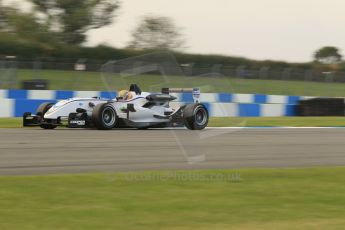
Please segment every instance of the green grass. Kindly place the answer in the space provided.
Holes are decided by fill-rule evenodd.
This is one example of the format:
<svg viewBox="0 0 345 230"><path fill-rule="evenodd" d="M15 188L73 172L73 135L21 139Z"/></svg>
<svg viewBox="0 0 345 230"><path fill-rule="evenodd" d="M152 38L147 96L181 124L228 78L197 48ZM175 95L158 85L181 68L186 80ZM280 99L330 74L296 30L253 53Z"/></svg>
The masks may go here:
<svg viewBox="0 0 345 230"><path fill-rule="evenodd" d="M218 118L212 117L214 118L210 118L209 127L239 127L246 126L244 127L261 126L279 126L302 127L327 127L332 126L336 127L341 126L339 127L345 126L345 117L238 117ZM22 127L22 118L0 118L0 128L17 128Z"/></svg>
<svg viewBox="0 0 345 230"><path fill-rule="evenodd" d="M246 127L259 126L277 126L300 127L332 127L345 126L345 117L249 117L215 118L215 117L210 119L209 126L214 127L226 127L228 126L237 127L248 126Z"/></svg>
<svg viewBox="0 0 345 230"><path fill-rule="evenodd" d="M247 229L342 229L345 224L345 168L341 167L327 168L276 169L250 169L228 170L128 173L87 174L81 175L22 176L10 177L0 177L0 229L106 229L143 230L166 229L172 230ZM209 178L219 178L214 181Z"/></svg>
<svg viewBox="0 0 345 230"><path fill-rule="evenodd" d="M226 77L209 77L205 76L201 77L181 77L175 76L165 80L162 76L152 75L142 75L140 76L116 78L114 76L106 77L111 86L110 90L117 90L127 88L130 83L137 83L146 91L158 91L163 87L201 87L203 92L221 92L244 93L258 93L267 94L290 95L330 96L336 96L345 97L345 83L330 83L314 82L292 81L269 80L241 79ZM101 74L96 72L59 71L47 70L42 71L22 70L18 70L17 75L18 85L15 87L20 88L20 83L22 80L35 79L46 79L50 81L50 89L59 90L106 90L110 89L102 82ZM4 84L2 88L7 87Z"/></svg>
<svg viewBox="0 0 345 230"><path fill-rule="evenodd" d="M22 127L22 118L0 118L0 128L18 128Z"/></svg>

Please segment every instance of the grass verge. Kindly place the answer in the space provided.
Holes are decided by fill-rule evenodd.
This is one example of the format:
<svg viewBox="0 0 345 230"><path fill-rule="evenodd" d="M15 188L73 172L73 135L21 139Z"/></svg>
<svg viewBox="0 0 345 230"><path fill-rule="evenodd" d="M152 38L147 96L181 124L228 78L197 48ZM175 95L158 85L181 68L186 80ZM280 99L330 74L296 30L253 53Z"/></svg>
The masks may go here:
<svg viewBox="0 0 345 230"><path fill-rule="evenodd" d="M18 128L22 127L22 118L0 118L0 128Z"/></svg>
<svg viewBox="0 0 345 230"><path fill-rule="evenodd" d="M252 127L258 126L269 127L276 126L299 127L341 127L345 126L345 117L237 117L219 118L210 118L209 127ZM22 127L22 118L0 118L0 128L18 128Z"/></svg>
<svg viewBox="0 0 345 230"><path fill-rule="evenodd" d="M168 229L173 230L213 229L217 230L238 229L342 229L345 224L345 167L334 167L332 168L270 169L250 169L228 170L128 173L87 174L79 175L27 176L0 177L0 229L116 229L137 230Z"/></svg>
<svg viewBox="0 0 345 230"><path fill-rule="evenodd" d="M241 126L250 127L262 126L265 127L277 126L296 127L340 127L345 126L345 117L231 117L227 118L211 118L209 124L210 127L243 127Z"/></svg>
<svg viewBox="0 0 345 230"><path fill-rule="evenodd" d="M211 92L254 93L268 94L289 95L324 96L345 97L345 83L315 82L293 81L260 79L242 79L227 77L214 77L210 76L194 77L189 77L173 76L168 79L158 75L141 75L139 76L127 76L122 78L113 76L107 78L112 90L114 89L118 90L126 88L132 83L137 83L145 91L160 91L162 87L200 87L203 93ZM55 90L109 90L102 80L101 73L93 72L67 71L41 70L43 71L23 70L18 70L16 76L17 84L17 88L21 87L20 83L24 80L37 79L44 79L48 80L50 89Z"/></svg>

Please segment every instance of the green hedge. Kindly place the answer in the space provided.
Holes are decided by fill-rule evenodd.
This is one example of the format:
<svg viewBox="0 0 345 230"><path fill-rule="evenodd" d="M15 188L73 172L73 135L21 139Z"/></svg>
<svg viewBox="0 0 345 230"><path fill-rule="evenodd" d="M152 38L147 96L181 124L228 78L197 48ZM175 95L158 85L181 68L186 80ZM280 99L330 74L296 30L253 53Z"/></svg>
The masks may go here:
<svg viewBox="0 0 345 230"><path fill-rule="evenodd" d="M18 60L28 61L39 59L42 61L65 62L69 62L73 63L77 60L83 58L87 59L89 63L103 63L108 60L117 60L142 54L148 53L150 51L136 51L125 49L118 49L102 45L95 47L86 47L68 46L54 41L50 43L38 42L34 40L19 38L12 34L0 34L0 58L8 55L17 56ZM272 68L286 68L290 67L297 68L312 68L312 63L290 63L278 61L260 61L252 60L240 57L234 57L219 55L205 55L197 54L175 53L178 63L193 63L198 67L208 67L214 64L221 64L225 66L239 66L243 65L249 68L259 68L262 66L269 66Z"/></svg>

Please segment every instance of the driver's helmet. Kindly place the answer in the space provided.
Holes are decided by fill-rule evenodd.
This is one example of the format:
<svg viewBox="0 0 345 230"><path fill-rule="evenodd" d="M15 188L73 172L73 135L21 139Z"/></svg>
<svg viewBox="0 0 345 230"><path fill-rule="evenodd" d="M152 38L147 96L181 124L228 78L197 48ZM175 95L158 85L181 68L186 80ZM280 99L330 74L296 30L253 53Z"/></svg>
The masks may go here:
<svg viewBox="0 0 345 230"><path fill-rule="evenodd" d="M131 91L126 90L123 90L119 91L119 97L120 97L124 100L129 100L133 98L135 93Z"/></svg>
<svg viewBox="0 0 345 230"><path fill-rule="evenodd" d="M127 99L129 92L128 90L123 90L119 91L119 97L120 97L125 100Z"/></svg>

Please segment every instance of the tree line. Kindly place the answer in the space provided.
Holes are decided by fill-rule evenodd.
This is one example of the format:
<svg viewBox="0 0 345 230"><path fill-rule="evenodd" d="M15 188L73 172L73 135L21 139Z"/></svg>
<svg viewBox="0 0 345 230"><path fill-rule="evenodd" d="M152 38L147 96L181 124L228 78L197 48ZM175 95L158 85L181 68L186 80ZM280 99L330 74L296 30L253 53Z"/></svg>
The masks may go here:
<svg viewBox="0 0 345 230"><path fill-rule="evenodd" d="M113 24L121 4L118 0L75 0L71 1L61 0L29 0L33 5L33 10L26 12L14 6L6 6L0 1L0 57L9 55L16 56L20 60L30 60L39 59L45 61L64 61L73 62L81 58L85 58L92 62L102 62L108 60L121 59L158 50L169 50L174 52L180 63L194 63L199 66L209 66L215 64L220 64L228 66L238 66L242 65L248 68L259 68L263 66L282 68L318 68L322 70L345 70L345 66L338 48L331 46L322 47L314 53L313 61L306 63L292 63L272 61L257 61L239 57L233 57L218 55L206 55L188 54L181 52L185 46L185 41L183 37L181 28L177 26L171 18L160 16L145 16L132 32L127 48L119 49L103 45L95 47L84 47L83 43L87 40L86 33L90 30Z"/></svg>

